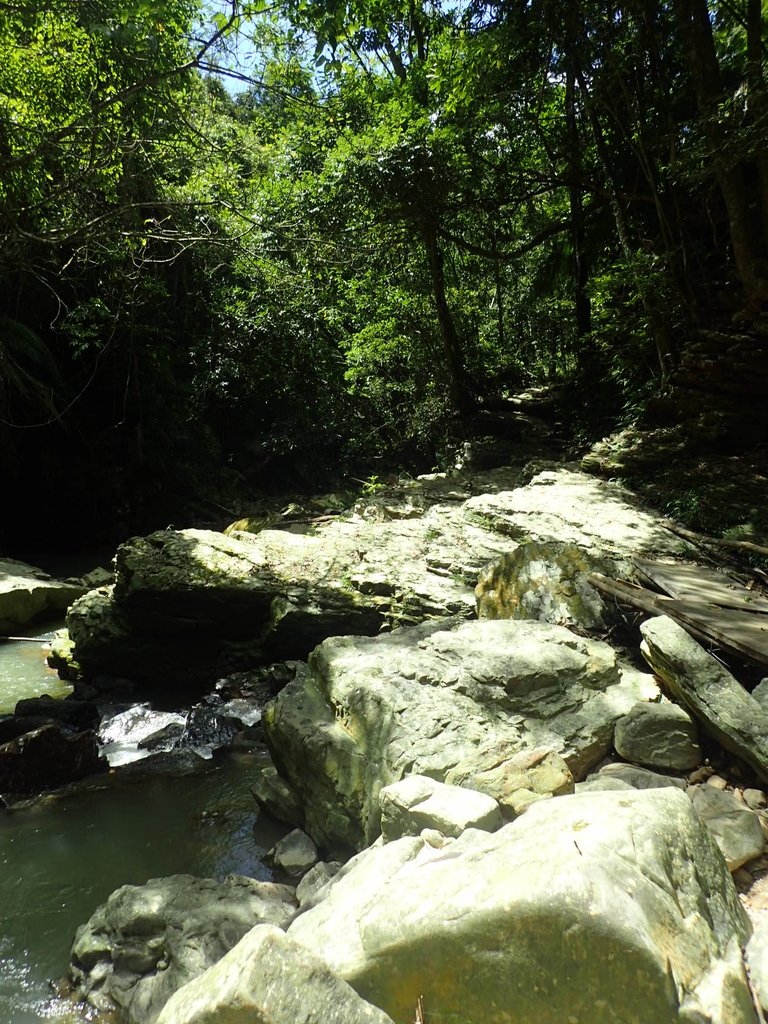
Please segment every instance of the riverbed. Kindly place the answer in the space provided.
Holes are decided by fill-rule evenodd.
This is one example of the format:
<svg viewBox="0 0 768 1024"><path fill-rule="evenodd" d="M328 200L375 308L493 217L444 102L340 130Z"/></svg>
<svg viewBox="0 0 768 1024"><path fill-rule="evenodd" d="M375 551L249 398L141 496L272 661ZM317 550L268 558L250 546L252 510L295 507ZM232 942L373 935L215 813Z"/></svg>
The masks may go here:
<svg viewBox="0 0 768 1024"><path fill-rule="evenodd" d="M5 1024L38 1024L42 1021L71 1024L88 1019L52 995L48 981L64 976L74 932L115 889L124 884L141 884L150 878L182 873L221 879L230 872L261 879L273 877L263 862L264 854L288 829L259 814L248 787L263 761L255 754L231 754L214 758L203 774L178 778L163 776L59 798L44 798L34 806L0 813L0 1023ZM40 646L16 644L0 648L0 702L4 708L22 697L55 690Z"/></svg>

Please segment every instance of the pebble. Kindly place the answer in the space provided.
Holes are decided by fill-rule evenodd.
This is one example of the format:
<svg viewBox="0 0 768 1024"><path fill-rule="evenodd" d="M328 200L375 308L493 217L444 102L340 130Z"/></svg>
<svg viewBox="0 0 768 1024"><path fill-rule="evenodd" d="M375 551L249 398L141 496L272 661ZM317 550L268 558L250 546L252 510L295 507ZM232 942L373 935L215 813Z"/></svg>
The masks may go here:
<svg viewBox="0 0 768 1024"><path fill-rule="evenodd" d="M706 785L707 785L717 790L724 791L727 786L726 780L717 775L711 775L706 781Z"/></svg>
<svg viewBox="0 0 768 1024"><path fill-rule="evenodd" d="M753 810L758 810L766 807L766 795L762 790L750 788L743 790L743 797L744 801L749 808Z"/></svg>

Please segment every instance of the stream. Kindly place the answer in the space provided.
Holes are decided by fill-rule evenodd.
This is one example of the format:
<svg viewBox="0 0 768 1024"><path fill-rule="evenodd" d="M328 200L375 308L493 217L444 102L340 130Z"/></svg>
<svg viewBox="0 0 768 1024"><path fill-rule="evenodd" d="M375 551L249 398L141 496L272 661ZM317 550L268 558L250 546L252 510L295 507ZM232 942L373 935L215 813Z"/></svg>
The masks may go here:
<svg viewBox="0 0 768 1024"><path fill-rule="evenodd" d="M89 1018L53 996L48 982L65 974L74 933L113 890L126 883L139 884L153 877L184 873L221 879L230 872L266 880L273 876L263 862L264 853L289 829L259 814L248 786L263 762L258 755L235 753L213 757L204 773L185 777L159 776L55 799L45 798L33 806L0 813L0 1023L5 1024L37 1024L41 1021L78 1024ZM23 697L52 692L64 697L70 688L45 666L45 652L39 644L15 643L0 646L0 711L7 712Z"/></svg>

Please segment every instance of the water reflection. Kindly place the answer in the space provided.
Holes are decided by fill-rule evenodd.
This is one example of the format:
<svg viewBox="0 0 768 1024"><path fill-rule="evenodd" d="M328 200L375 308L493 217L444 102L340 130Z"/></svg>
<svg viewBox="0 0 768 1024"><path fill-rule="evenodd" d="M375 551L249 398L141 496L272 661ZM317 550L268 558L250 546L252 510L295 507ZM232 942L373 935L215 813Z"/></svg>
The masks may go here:
<svg viewBox="0 0 768 1024"><path fill-rule="evenodd" d="M32 1024L51 1020L62 1021L61 1008L50 996L48 981L65 973L74 931L114 889L125 883L140 884L149 878L184 872L219 879L232 872L266 880L271 876L261 857L287 829L268 820L259 819L249 787L260 764L254 756L231 756L215 763L204 775L182 778L160 778L61 800L39 807L0 815L0 902L3 938L0 947L0 1019L6 1024Z"/></svg>
<svg viewBox="0 0 768 1024"><path fill-rule="evenodd" d="M0 642L0 714L13 712L16 704L21 699L49 694L58 697L64 697L73 691L71 685L60 680L56 672L46 665L47 647L38 643L22 642ZM63 620L49 620L23 631L23 635L51 639L55 630L63 626Z"/></svg>

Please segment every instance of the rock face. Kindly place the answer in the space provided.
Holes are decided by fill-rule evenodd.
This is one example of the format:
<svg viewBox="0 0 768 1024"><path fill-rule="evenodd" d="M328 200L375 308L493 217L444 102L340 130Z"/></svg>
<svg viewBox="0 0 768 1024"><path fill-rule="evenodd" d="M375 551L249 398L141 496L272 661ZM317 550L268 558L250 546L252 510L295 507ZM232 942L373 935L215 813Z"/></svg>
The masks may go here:
<svg viewBox="0 0 768 1024"><path fill-rule="evenodd" d="M381 822L382 835L387 842L405 835L418 835L424 828L435 829L447 836L456 837L470 827L493 832L503 824L499 804L492 798L479 792L443 784L421 775L410 775L400 781L382 789L379 794L382 815Z"/></svg>
<svg viewBox="0 0 768 1024"><path fill-rule="evenodd" d="M99 756L96 734L92 731L73 733L67 731L57 724L51 723L24 733L0 746L0 794L29 795L56 788L70 782L107 769L107 761Z"/></svg>
<svg viewBox="0 0 768 1024"><path fill-rule="evenodd" d="M344 981L332 972L317 956L273 926L262 925L256 927L214 966L180 990L169 1000L158 1020L158 1024L232 1024L236 1021L260 1024L392 1024L391 1018L382 1011L366 1002Z"/></svg>
<svg viewBox="0 0 768 1024"><path fill-rule="evenodd" d="M291 887L259 882L240 876L228 876L223 882L180 875L151 880L142 886L125 886L115 891L77 933L72 948L70 974L76 996L99 1010L120 1009L123 1019L131 1024L152 1024L172 993L211 967L259 922L283 926L297 906Z"/></svg>
<svg viewBox="0 0 768 1024"><path fill-rule="evenodd" d="M621 757L630 762L662 770L685 772L697 766L701 759L701 751L698 744L696 726L688 713L676 704L668 703L655 704L639 703L617 722L614 739L614 746Z"/></svg>
<svg viewBox="0 0 768 1024"><path fill-rule="evenodd" d="M376 635L381 629L446 616L472 617L475 605L473 589L484 566L513 551L521 540L576 544L594 558L667 553L684 548L651 515L635 509L627 492L563 468L540 473L526 487L517 487L519 470L472 474L472 484L488 492L469 500L460 480L410 481L398 495L375 501L305 534L265 529L256 535L234 531L229 535L195 530L159 532L123 543L115 558L115 586L88 594L69 611L68 626L74 648L69 654L89 677L100 673L162 684L207 681L234 670L286 658L304 658L321 640L334 635ZM555 569L565 578L570 570Z"/></svg>
<svg viewBox="0 0 768 1024"><path fill-rule="evenodd" d="M366 999L383 1008L396 1021L412 1020L417 998L422 995L427 1020L461 1020L463 1024L557 1024L572 1020L601 1024L629 1021L636 1024L754 1024L754 1011L741 960L741 948L751 929L717 847L685 795L673 789L640 792L594 793L542 802L495 834L468 831L443 850L431 849L420 839L406 838L365 853L334 879L324 900L292 922L287 934L316 952Z"/></svg>
<svg viewBox="0 0 768 1024"><path fill-rule="evenodd" d="M89 588L79 583L72 584L56 580L39 568L9 559L0 559L0 634L12 633L44 613L63 611Z"/></svg>
<svg viewBox="0 0 768 1024"><path fill-rule="evenodd" d="M721 745L752 766L763 779L768 779L768 710L750 695L732 675L713 657L709 654L680 626L664 615L642 623L641 630L644 639L641 648L645 658L675 698L691 712Z"/></svg>
<svg viewBox="0 0 768 1024"><path fill-rule="evenodd" d="M656 691L648 676L631 672L625 679L609 645L579 637L564 628L542 623L511 620L458 622L449 620L401 630L375 638L340 637L327 640L310 655L309 668L264 709L263 724L274 762L305 808L305 829L320 846L341 853L368 845L379 835L381 814L378 796L380 788L413 773L441 781L468 780L491 774L517 753L546 750L560 754L574 777L580 777L609 750L615 720L639 699Z"/></svg>

